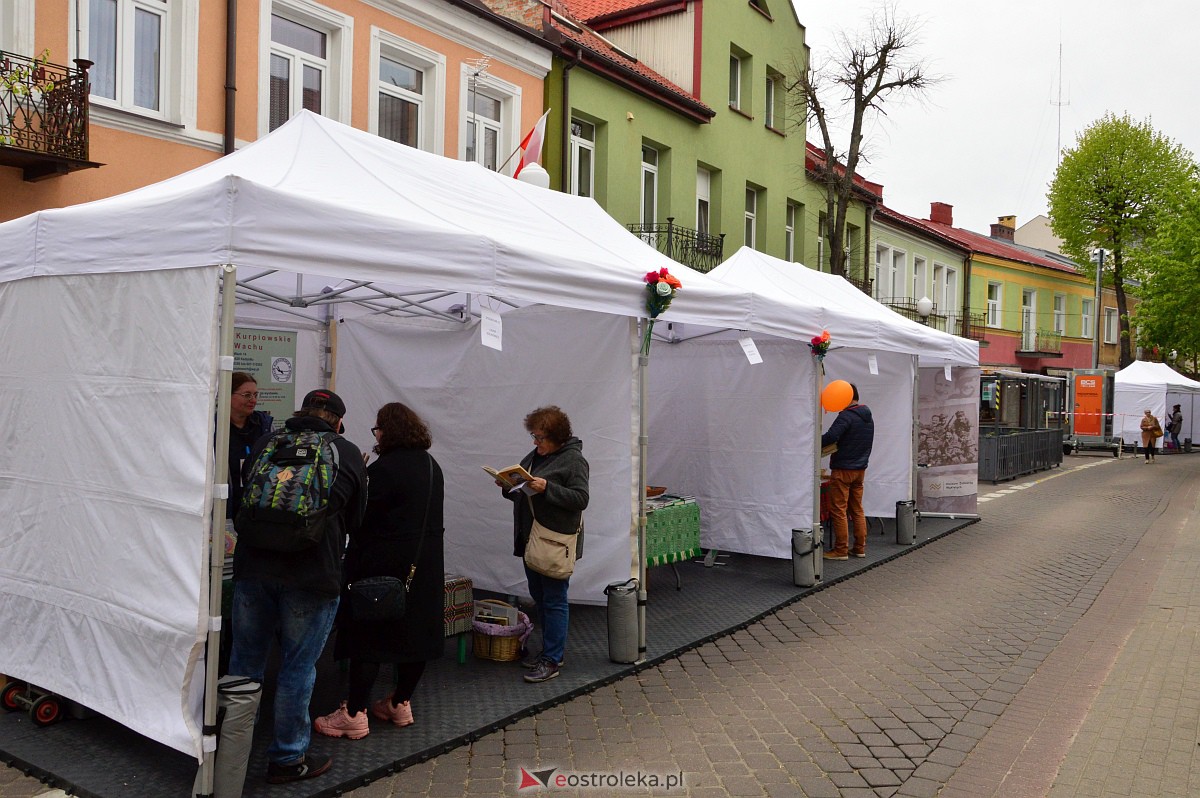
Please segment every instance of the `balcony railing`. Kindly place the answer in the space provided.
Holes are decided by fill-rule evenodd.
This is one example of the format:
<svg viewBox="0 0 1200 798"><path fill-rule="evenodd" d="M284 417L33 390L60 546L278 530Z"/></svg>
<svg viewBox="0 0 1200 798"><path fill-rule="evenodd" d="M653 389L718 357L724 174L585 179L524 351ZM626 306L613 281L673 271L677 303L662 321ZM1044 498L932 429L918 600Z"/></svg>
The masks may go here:
<svg viewBox="0 0 1200 798"><path fill-rule="evenodd" d="M673 217L668 217L666 223L642 224L628 224L628 229L665 255L698 271L707 272L719 265L723 259L723 244L724 234L717 236L710 235L674 224Z"/></svg>
<svg viewBox="0 0 1200 798"><path fill-rule="evenodd" d="M1062 333L1045 329L1028 327L1022 330L1022 340L1020 349L1017 354L1020 355L1046 357L1062 357Z"/></svg>
<svg viewBox="0 0 1200 798"><path fill-rule="evenodd" d="M22 168L25 180L35 180L98 165L88 161L89 107L88 61L77 60L75 68L50 63L43 58L36 58L0 51L0 165Z"/></svg>

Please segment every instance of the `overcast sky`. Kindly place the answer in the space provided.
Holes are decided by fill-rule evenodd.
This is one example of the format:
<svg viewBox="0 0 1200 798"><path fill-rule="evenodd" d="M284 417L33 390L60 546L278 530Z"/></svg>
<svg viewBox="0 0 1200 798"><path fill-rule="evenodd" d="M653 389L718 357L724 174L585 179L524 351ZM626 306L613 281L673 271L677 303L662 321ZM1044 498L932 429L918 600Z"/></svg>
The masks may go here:
<svg viewBox="0 0 1200 798"><path fill-rule="evenodd" d="M922 102L911 100L887 106L888 115L868 130L873 157L858 173L884 185L884 204L908 215L927 219L931 200L953 204L955 226L986 234L999 215L1016 214L1018 226L1046 210L1046 191L1057 164L1060 109L1062 147L1074 147L1078 133L1109 110L1140 121L1149 118L1153 127L1196 155L1200 150L1200 76L1195 35L1200 26L1200 3L1195 0L1147 0L1141 3L1113 0L1012 0L993 4L972 0L895 0L896 11L919 24L921 48L933 72L945 78ZM815 58L831 49L838 31L865 31L871 12L881 7L878 0L793 0ZM1061 108L1059 102L1059 41L1062 45ZM820 142L815 127L809 130L809 141Z"/></svg>

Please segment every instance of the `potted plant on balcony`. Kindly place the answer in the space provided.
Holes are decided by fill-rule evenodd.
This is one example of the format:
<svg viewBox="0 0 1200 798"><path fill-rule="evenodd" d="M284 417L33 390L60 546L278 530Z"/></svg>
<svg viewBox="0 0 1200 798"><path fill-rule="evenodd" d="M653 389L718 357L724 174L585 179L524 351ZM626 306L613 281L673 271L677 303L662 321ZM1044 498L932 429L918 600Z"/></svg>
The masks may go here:
<svg viewBox="0 0 1200 798"><path fill-rule="evenodd" d="M32 138L30 134L40 130L45 117L44 96L55 89L55 82L47 77L46 67L50 56L48 47L33 59L17 61L10 53L0 52L0 146L19 146Z"/></svg>

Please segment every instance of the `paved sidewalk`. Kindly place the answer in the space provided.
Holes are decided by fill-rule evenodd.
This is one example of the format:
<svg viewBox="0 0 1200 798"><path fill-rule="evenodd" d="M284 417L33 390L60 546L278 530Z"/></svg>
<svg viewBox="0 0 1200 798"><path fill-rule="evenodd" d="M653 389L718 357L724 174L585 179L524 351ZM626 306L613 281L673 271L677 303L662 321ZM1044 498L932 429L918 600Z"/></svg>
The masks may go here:
<svg viewBox="0 0 1200 798"><path fill-rule="evenodd" d="M981 522L806 598L737 633L483 737L473 743L346 794L353 796L648 795L886 798L893 796L1140 796L1200 794L1200 768L1193 768L1200 724L1200 692L1187 667L1200 655L1196 632L1200 599L1200 457L1163 457L1152 467L1134 459L1069 457L1064 468L989 491ZM629 777L632 788L520 788L523 781L550 771L551 783ZM25 798L46 791L41 785L0 768L0 798ZM682 775L683 788L637 787L635 780Z"/></svg>

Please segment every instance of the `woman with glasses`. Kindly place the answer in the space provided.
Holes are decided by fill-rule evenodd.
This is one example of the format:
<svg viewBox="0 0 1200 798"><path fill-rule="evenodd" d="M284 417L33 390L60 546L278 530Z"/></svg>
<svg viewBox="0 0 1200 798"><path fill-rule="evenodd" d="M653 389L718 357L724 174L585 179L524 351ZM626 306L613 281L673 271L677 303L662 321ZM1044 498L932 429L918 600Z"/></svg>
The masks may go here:
<svg viewBox="0 0 1200 798"><path fill-rule="evenodd" d="M582 442L573 436L569 417L557 406L547 406L535 410L525 417L524 424L534 443L534 449L522 459L521 464L533 477L526 485L526 490L504 491L503 495L514 503L514 555L523 558L535 516L540 524L560 533L578 535L576 558L583 555L583 527L582 514L589 502L589 464L582 454ZM525 566L525 571L531 597L535 603L543 644L540 654L526 658L521 664L529 670L523 678L532 683L543 682L556 677L563 662L569 617L568 594L569 578L557 579L542 575Z"/></svg>
<svg viewBox="0 0 1200 798"><path fill-rule="evenodd" d="M243 467L254 445L260 437L272 431L274 419L267 412L255 410L259 396L257 384L253 376L245 372L233 372L230 405L229 473L230 495L227 505L227 518L232 519L241 503L243 491Z"/></svg>
<svg viewBox="0 0 1200 798"><path fill-rule="evenodd" d="M349 661L348 697L334 712L314 720L314 729L324 736L360 739L369 733L368 714L401 728L414 724L411 699L428 661L440 657L444 646L444 539L443 520L444 480L441 468L429 452L432 436L425 422L407 405L392 401L379 409L373 429L377 458L368 468L367 508L359 530L351 533L344 564L344 584L367 577L390 576L405 580L412 574L403 617L391 620L356 619L352 599L344 589L336 623L335 658ZM394 687L384 697L371 701L371 691L384 663L393 663Z"/></svg>

